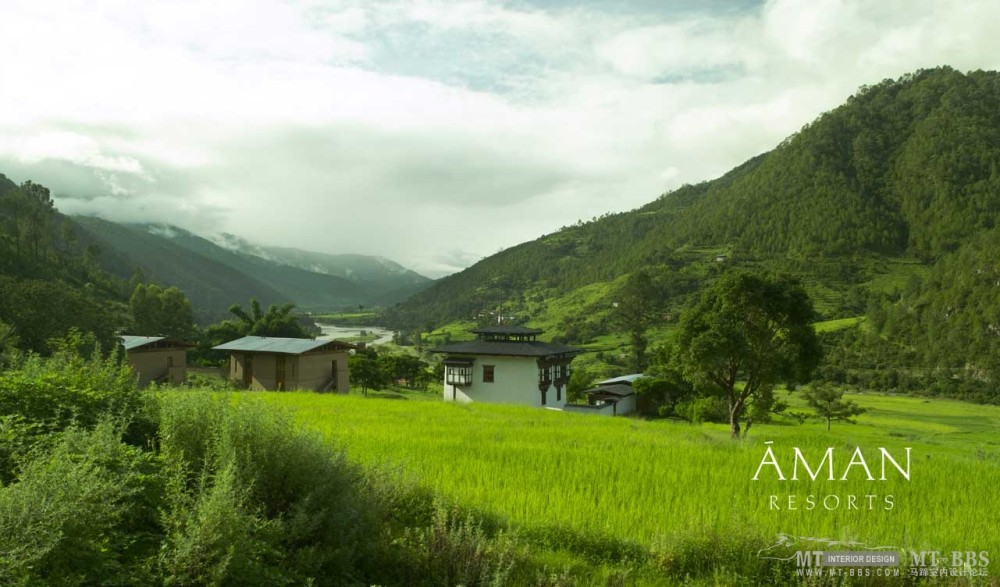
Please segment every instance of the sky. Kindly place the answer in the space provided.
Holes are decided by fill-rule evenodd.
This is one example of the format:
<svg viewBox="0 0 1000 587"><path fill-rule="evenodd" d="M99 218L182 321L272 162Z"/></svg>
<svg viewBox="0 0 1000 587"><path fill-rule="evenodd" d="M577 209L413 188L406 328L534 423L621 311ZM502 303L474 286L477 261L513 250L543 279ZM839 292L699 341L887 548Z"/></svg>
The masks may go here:
<svg viewBox="0 0 1000 587"><path fill-rule="evenodd" d="M963 71L1000 68L1000 3L995 0L776 0L764 2L709 0L578 1L372 0L2 0L0 21L0 172L19 183L29 179L50 188L60 211L118 221L171 223L207 236L228 231L260 244L385 256L433 278L455 272L505 248L602 214L633 209L681 185L707 180L772 147L822 113L841 104L860 87L924 68L949 65Z"/></svg>

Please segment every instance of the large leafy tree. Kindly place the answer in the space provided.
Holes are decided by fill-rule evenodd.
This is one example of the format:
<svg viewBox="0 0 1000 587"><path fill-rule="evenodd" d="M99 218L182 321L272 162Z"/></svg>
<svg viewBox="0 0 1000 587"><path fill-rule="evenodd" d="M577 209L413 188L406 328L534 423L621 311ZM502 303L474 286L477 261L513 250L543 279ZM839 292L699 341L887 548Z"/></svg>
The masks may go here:
<svg viewBox="0 0 1000 587"><path fill-rule="evenodd" d="M765 404L773 400L773 389L776 384L806 382L820 360L820 346L812 324L814 314L813 305L799 282L789 276L766 276L735 270L724 275L703 293L691 309L684 314L679 330L676 360L680 369L703 389L714 389L727 400L732 437L738 438L741 430L740 421L756 401Z"/></svg>
<svg viewBox="0 0 1000 587"><path fill-rule="evenodd" d="M192 336L195 328L192 305L188 298L176 287L163 288L155 284L139 284L134 289L129 305L132 318L132 330L138 335L160 335L181 338Z"/></svg>
<svg viewBox="0 0 1000 587"><path fill-rule="evenodd" d="M77 290L63 283L38 280L21 280L0 275L0 320L12 328L12 334L18 338L20 349L47 355L54 350L50 345L50 340L63 337L74 328L80 331L92 333L103 349L108 350L114 348L118 341L117 330L125 320L117 305L109 303L95 296L90 289Z"/></svg>

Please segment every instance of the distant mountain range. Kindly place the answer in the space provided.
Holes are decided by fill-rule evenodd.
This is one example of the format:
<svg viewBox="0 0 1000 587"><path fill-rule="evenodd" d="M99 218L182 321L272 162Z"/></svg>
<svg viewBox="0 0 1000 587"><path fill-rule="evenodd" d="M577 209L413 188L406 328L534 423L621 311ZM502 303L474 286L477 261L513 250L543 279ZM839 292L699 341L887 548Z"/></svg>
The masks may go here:
<svg viewBox="0 0 1000 587"><path fill-rule="evenodd" d="M139 271L148 279L168 285L174 285L185 291L205 319L224 315L232 303L246 303L252 296L265 304L293 302L303 311L331 311L355 305L375 306L395 303L431 284L432 280L381 257L358 255L331 255L289 248L261 247L234 235L224 234L209 239L172 225L162 224L119 224L94 217L75 216L73 220L79 228L78 237L82 246L97 245L101 251L100 260L106 271L127 279Z"/></svg>

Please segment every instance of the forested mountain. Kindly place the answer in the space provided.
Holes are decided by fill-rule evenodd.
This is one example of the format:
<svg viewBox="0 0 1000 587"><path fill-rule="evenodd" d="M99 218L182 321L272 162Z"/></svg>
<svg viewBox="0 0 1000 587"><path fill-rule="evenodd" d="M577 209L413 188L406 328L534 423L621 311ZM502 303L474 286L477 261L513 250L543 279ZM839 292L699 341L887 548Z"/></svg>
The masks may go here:
<svg viewBox="0 0 1000 587"><path fill-rule="evenodd" d="M45 353L52 350L53 340L63 337L73 328L90 333L106 348L114 343L116 330L127 323L128 284L103 272L98 262L99 251L92 247L81 246L77 239L73 223L55 209L48 188L28 181L19 186L0 173L0 358L8 349L17 348Z"/></svg>
<svg viewBox="0 0 1000 587"><path fill-rule="evenodd" d="M73 221L77 224L80 242L100 250L99 260L105 270L124 279L130 279L138 271L142 272L139 281L153 280L168 285L176 286L186 293L194 305L200 321L204 322L226 316L229 305L254 297L265 305L291 301L288 297L270 285L216 260L192 252L170 239L141 230L92 217L74 217Z"/></svg>
<svg viewBox="0 0 1000 587"><path fill-rule="evenodd" d="M238 253L252 256L313 272L341 277L357 284L370 293L369 298L380 304L392 304L403 300L431 284L432 280L384 257L354 254L327 254L293 248L256 245L238 236L224 233L210 239L220 246Z"/></svg>
<svg viewBox="0 0 1000 587"><path fill-rule="evenodd" d="M293 302L304 311L329 311L360 304L371 306L399 301L403 296L387 296L401 286L420 287L430 280L387 260L383 263L374 257L354 256L353 266L358 269L350 279L316 265L325 260L330 267L338 257L289 249L293 253L273 254L283 249L265 249L229 235L221 245L175 226L156 224L118 224L92 217L75 217L81 229L81 239L100 246L102 263L108 271L127 279L138 269L146 276L160 282L179 287L187 293L197 308L215 317L224 316L230 304L253 296L265 304ZM349 272L351 265L344 264L340 273ZM287 263L285 257L293 257L301 262ZM313 259L312 267L306 266L306 259Z"/></svg>
<svg viewBox="0 0 1000 587"><path fill-rule="evenodd" d="M859 315L871 304L892 328L893 343L908 348L910 360L930 360L935 341L952 340L966 350L963 359L973 371L995 358L1000 301L993 267L982 257L997 253L995 227L1000 216L1000 73L979 71L966 74L939 67L862 88L843 105L823 115L773 149L750 160L717 179L677 189L636 210L582 222L491 256L462 272L446 278L387 313L387 322L402 328L425 328L456 320L471 320L499 306L534 324L555 325L557 336L578 329L578 321L591 321L591 336L612 329L606 321L593 322L612 305L623 277L642 269L657 275L704 281L732 266L753 266L790 272L803 278L824 319ZM894 270L919 264L905 297ZM554 307L565 313L565 299L588 300L588 304L557 321ZM587 342L587 336L574 335L575 342Z"/></svg>

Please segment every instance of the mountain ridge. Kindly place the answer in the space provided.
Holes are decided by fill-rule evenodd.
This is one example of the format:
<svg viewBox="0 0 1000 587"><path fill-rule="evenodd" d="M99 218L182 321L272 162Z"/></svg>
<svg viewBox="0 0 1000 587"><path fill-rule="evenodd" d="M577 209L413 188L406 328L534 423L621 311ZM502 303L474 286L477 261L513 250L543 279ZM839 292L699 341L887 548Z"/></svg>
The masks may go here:
<svg viewBox="0 0 1000 587"><path fill-rule="evenodd" d="M790 272L805 279L823 319L842 318L865 312L865 300L884 293L875 284L897 282L889 274L915 259L932 271L937 261L960 250L977 235L994 229L1000 217L1000 73L979 71L963 74L945 66L921 71L862 88L842 105L821 115L769 151L751 158L716 179L681 187L631 211L609 214L595 221L580 223L507 249L439 282L386 312L385 321L398 328L411 329L479 319L501 305L525 322L550 326L552 335L583 343L613 329L606 320L623 277L641 269L704 283L733 266ZM574 315L558 302L585 288L590 306ZM677 293L675 302L682 305L684 294Z"/></svg>
<svg viewBox="0 0 1000 587"><path fill-rule="evenodd" d="M120 224L90 216L72 218L81 229L81 242L98 245L102 251L101 262L109 272L127 279L138 270L143 274L167 285L176 285L186 292L206 319L225 316L228 306L254 297L263 303L294 303L303 311L329 311L357 305L373 306L396 301L401 298L386 297L399 285L391 280L386 284L313 271L299 267L246 252L252 245L244 240L242 248L220 246L213 241L181 228L163 223ZM410 271L416 278L406 275L404 284L417 288L431 281ZM367 257L359 255L354 260L360 264Z"/></svg>

